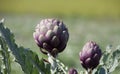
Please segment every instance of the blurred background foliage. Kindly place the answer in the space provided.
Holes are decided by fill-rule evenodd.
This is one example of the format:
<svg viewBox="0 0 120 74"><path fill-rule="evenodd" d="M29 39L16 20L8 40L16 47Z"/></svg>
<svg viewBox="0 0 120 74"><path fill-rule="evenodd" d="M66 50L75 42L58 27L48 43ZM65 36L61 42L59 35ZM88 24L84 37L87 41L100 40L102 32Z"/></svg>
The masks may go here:
<svg viewBox="0 0 120 74"><path fill-rule="evenodd" d="M79 52L82 48L85 43L90 40L96 41L100 46L102 50L106 50L105 49L108 44L111 44L116 47L116 46L120 44L120 0L0 0L0 19L3 18L5 18L5 25L11 29L15 35L16 43L25 47L27 47L31 49L36 52L39 56L41 59L42 57L42 56L46 58L46 56L40 53L39 49L35 43L33 39L32 33L34 32L34 29L41 19L46 18L57 18L61 19L65 23L69 30L70 36L67 47L66 48L64 52L60 53L59 58L62 61L69 67L76 67L78 71L82 70L82 68L79 61ZM14 63L12 65L13 72L14 74L18 74L18 73L22 74L20 67L20 66ZM118 67L114 74L119 74L119 71L120 67Z"/></svg>

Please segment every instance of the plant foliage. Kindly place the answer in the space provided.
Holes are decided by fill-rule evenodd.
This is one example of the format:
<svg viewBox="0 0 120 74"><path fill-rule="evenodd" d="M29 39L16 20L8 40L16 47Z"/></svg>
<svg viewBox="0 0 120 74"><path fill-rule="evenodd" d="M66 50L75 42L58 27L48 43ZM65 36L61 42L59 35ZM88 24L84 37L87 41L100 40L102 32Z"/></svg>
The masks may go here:
<svg viewBox="0 0 120 74"><path fill-rule="evenodd" d="M29 49L27 48L25 48L21 46L19 47L15 42L14 36L12 32L7 28L5 28L3 24L3 19L0 23L0 35L1 33L0 40L1 49L0 47L1 51L0 49L1 58L0 56L1 60L0 59L1 63L1 67L0 69L1 73L8 74L6 73L10 74L10 68L11 70L10 65L10 55L9 51L13 54L15 58L15 62L19 63L21 66L23 71L27 74L41 74L39 73L44 74L49 74L50 70L49 67L50 69L50 65L46 63L46 65L43 60L44 59L39 60L39 59L36 53L35 53Z"/></svg>
<svg viewBox="0 0 120 74"><path fill-rule="evenodd" d="M14 35L9 29L4 26L4 20L1 20L0 23L0 74L11 74L11 64L13 61L19 64L20 64L20 65L22 69L25 74L67 74L68 72L68 70L66 66L56 58L52 57L50 56L52 55L48 55L48 60L43 59L45 58L39 59L37 54L29 49L27 48L22 47L24 46L18 46L15 42ZM117 46L117 48L113 48L110 44L102 54L102 59L101 57L100 63L97 68L92 71L93 74L111 74L118 66L120 62L120 46ZM83 74L86 72L80 71L84 73L81 74ZM12 56L13 54L14 58L12 58ZM87 73L91 74L91 72L89 72Z"/></svg>

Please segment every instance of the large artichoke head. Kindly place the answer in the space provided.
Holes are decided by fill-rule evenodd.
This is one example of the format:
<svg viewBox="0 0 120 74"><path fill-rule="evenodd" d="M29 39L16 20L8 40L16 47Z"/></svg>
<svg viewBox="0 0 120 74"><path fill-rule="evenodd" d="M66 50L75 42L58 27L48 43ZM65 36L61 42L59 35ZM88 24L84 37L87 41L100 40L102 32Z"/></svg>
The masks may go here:
<svg viewBox="0 0 120 74"><path fill-rule="evenodd" d="M35 41L40 48L41 48L40 50L44 53L46 54L49 53L54 56L59 53L63 51L65 48L67 44L69 37L69 35L68 30L63 22L57 19L45 19L41 20L39 24L38 23L35 29L35 33L34 31L33 36L35 40Z"/></svg>
<svg viewBox="0 0 120 74"><path fill-rule="evenodd" d="M101 57L102 53L101 54L101 50L98 45L99 44L97 44L94 42L92 41L88 41L90 42L87 42L84 46L82 50L79 54L80 58L80 61L83 67L88 70L89 69L94 69L96 66L97 68L97 66L99 63L99 61Z"/></svg>

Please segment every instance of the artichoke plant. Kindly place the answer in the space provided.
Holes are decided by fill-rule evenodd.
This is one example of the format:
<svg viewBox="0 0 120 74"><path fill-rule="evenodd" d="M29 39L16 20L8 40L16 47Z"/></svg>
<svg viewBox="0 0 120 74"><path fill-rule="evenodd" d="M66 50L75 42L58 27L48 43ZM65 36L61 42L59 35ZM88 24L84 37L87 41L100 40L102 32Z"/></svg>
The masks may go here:
<svg viewBox="0 0 120 74"><path fill-rule="evenodd" d="M79 53L81 65L87 70L90 69L94 69L96 66L97 68L97 66L99 63L99 61L101 57L102 53L101 52L101 48L100 50L99 45L92 41L90 41L86 43L83 48L81 52Z"/></svg>
<svg viewBox="0 0 120 74"><path fill-rule="evenodd" d="M35 40L35 41L40 48L41 48L40 50L45 54L49 53L53 56L55 57L56 55L64 50L67 44L69 37L69 35L68 30L63 22L57 19L45 19L41 20L39 24L38 23L35 29L35 33L34 31L33 36Z"/></svg>
<svg viewBox="0 0 120 74"><path fill-rule="evenodd" d="M68 72L68 74L78 74L77 70L73 68L70 68Z"/></svg>

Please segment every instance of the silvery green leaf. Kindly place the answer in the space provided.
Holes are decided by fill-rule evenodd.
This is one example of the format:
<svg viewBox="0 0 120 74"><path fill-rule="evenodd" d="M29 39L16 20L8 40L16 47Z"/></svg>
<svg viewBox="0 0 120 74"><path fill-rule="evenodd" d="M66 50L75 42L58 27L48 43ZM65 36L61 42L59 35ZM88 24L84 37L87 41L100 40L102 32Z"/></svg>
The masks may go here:
<svg viewBox="0 0 120 74"><path fill-rule="evenodd" d="M118 67L120 59L120 47L119 45L116 49L111 47L108 48L112 50L110 52L106 51L104 52L102 58L100 62L102 63L99 65L101 65L107 68L108 69L106 69L108 73L109 73L113 72L116 68L117 67Z"/></svg>
<svg viewBox="0 0 120 74"><path fill-rule="evenodd" d="M107 53L105 50L100 61L100 65L105 65L106 67L107 68L111 66L112 62L113 58L112 60L112 52L113 54L112 50L111 53Z"/></svg>
<svg viewBox="0 0 120 74"><path fill-rule="evenodd" d="M109 61L107 60L110 59L113 52L112 47L112 45L108 45L106 48L106 49L103 54L102 57L101 61L99 61L103 64L105 64Z"/></svg>
<svg viewBox="0 0 120 74"><path fill-rule="evenodd" d="M18 46L15 42L14 36L12 32L11 34L11 32L8 28L4 27L3 22L4 21L0 22L0 35L2 39L3 40L4 40L10 50L14 56L16 60L16 62L20 64L22 68L23 71L27 74L41 74L39 73L44 74L49 74L45 72L47 71L46 70L47 70L51 69L49 67L47 68L46 69L44 64L42 65L40 64L44 61L42 59L41 63L36 53L33 52L29 49L27 49L23 47L18 47ZM4 44L3 42L2 44ZM44 68L45 70L43 70Z"/></svg>
<svg viewBox="0 0 120 74"><path fill-rule="evenodd" d="M120 48L119 45L116 49L116 51L115 49L112 55L112 60L113 58L112 63L111 65L113 65L109 68L109 72L113 72L119 64L120 56Z"/></svg>

